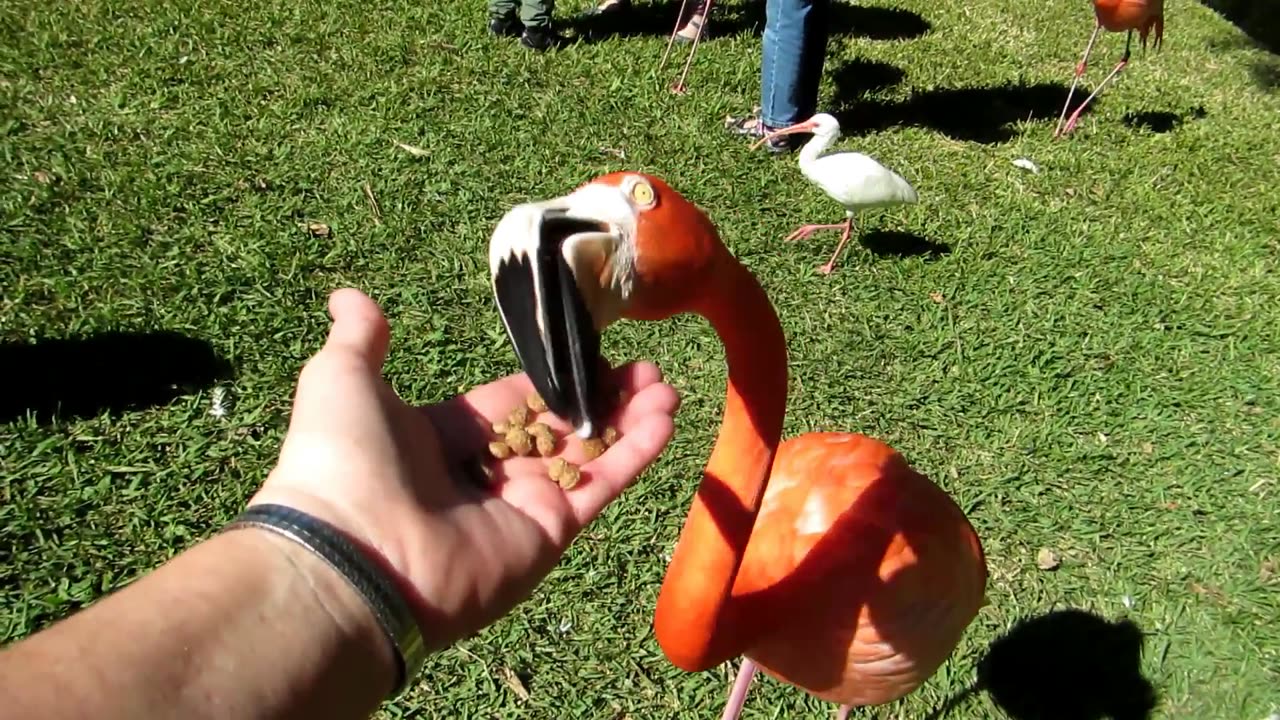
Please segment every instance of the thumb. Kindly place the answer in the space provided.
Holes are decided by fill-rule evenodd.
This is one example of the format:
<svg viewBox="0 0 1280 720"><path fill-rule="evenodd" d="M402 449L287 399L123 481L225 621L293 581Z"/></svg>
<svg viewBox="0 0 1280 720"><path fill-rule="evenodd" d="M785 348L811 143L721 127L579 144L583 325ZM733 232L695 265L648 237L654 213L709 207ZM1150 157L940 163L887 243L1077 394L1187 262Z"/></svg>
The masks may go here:
<svg viewBox="0 0 1280 720"><path fill-rule="evenodd" d="M325 344L325 350L335 350L358 355L380 373L388 351L390 338L390 328L379 306L365 294L353 288L345 288L336 291L330 296L328 307L333 323Z"/></svg>

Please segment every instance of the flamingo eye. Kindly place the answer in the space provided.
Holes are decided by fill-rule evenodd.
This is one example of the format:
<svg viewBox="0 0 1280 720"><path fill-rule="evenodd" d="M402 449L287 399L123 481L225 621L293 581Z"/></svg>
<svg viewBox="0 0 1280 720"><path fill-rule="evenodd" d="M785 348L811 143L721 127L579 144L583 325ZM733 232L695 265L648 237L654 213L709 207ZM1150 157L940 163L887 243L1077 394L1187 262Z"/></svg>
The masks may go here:
<svg viewBox="0 0 1280 720"><path fill-rule="evenodd" d="M643 179L638 179L632 187L630 193L632 200L638 205L644 207L649 207L653 205L655 201L655 192L651 185Z"/></svg>

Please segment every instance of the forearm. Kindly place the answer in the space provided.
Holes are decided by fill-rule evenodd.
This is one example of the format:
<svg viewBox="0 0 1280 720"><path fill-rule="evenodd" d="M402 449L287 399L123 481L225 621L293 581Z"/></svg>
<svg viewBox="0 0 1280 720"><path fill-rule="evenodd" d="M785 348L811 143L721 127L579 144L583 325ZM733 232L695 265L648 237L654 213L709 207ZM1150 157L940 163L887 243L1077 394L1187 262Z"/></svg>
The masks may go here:
<svg viewBox="0 0 1280 720"><path fill-rule="evenodd" d="M373 615L356 592L324 562L290 540L253 528L221 534L183 553L152 574L70 618L0 653L0 690L9 718L93 718L105 720L160 717L191 718L366 718L391 689L394 673L394 656Z"/></svg>

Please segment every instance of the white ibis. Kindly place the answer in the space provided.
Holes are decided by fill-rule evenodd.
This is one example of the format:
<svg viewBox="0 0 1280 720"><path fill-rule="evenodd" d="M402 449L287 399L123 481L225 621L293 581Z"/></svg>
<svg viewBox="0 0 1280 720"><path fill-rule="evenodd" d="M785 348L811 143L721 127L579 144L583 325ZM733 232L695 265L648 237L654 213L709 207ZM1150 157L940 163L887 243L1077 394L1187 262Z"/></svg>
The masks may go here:
<svg viewBox="0 0 1280 720"><path fill-rule="evenodd" d="M820 113L803 122L769 133L754 144L753 149L771 138L796 133L812 133L813 137L799 152L799 166L805 177L846 208L846 219L844 223L804 225L787 237L786 241L800 240L818 230L843 228L843 236L830 260L818 270L823 274L830 274L837 258L852 234L854 217L857 211L917 202L918 195L910 183L869 156L851 151L821 155L840 136L839 122L830 114Z"/></svg>

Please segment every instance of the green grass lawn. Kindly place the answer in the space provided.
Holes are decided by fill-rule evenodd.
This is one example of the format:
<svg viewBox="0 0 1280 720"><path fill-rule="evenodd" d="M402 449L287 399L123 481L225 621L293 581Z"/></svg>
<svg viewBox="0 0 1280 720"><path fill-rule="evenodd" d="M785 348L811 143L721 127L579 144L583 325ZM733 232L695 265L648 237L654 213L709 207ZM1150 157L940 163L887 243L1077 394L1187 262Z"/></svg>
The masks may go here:
<svg viewBox="0 0 1280 720"><path fill-rule="evenodd" d="M512 203L560 194L600 172L626 168L657 173L711 213L728 245L763 279L789 332L794 380L787 430L850 429L886 439L957 498L983 537L991 568L989 600L948 665L909 699L858 717L923 718L950 701L945 718L1003 718L988 692L965 694L989 645L1018 621L1069 607L1136 624L1147 635L1139 669L1160 694L1153 718L1260 720L1280 708L1280 117L1277 62L1214 12L1190 0L1168 0L1165 49L1135 59L1066 143L1049 137L1093 19L1084 0L878 0L841 10L829 53L823 108L839 112L849 132L838 146L870 153L916 184L920 205L865 216L866 242L851 247L832 277L815 274L838 238L830 232L791 246L780 239L802 222L839 222L842 211L801 177L794 161L752 152L721 130L721 119L757 102L760 11L726 1L699 53L685 98L665 92L679 65L654 75L666 36L640 33L539 56L486 35L480 1L12 0L0 7L0 339L9 344L118 331L169 332L196 339L195 350L162 337L121 354L121 344L66 355L61 388L82 400L121 390L120 371L192 386L167 403L49 419L22 415L0 424L0 641L22 638L120 586L231 519L274 461L298 368L324 337L326 293L349 283L381 302L395 328L387 377L411 401L430 402L517 368L488 289L487 240L494 223ZM664 566L716 432L726 374L715 335L698 319L623 325L606 334L611 359L654 358L684 396L676 439L652 471L585 534L532 599L494 627L431 659L420 684L384 712L387 717L717 718L733 669L685 675L664 660L649 626ZM1018 662L1045 698L1102 695L1115 651L1080 651L1077 632L1060 632ZM750 695L745 718L827 717L833 708L770 680ZM1086 91L1118 60L1124 39L1110 34L1096 52ZM198 341L235 368L235 377L214 382ZM635 24L666 32L672 5ZM1061 559L1053 572L1036 567L1044 547ZM527 700L505 682L508 672L525 678ZM5 372L15 394L29 389L27 377ZM309 221L331 226L328 237L307 233ZM557 9L566 18L586 6L573 0ZM1036 174L1011 164L1023 156L1040 166Z"/></svg>

